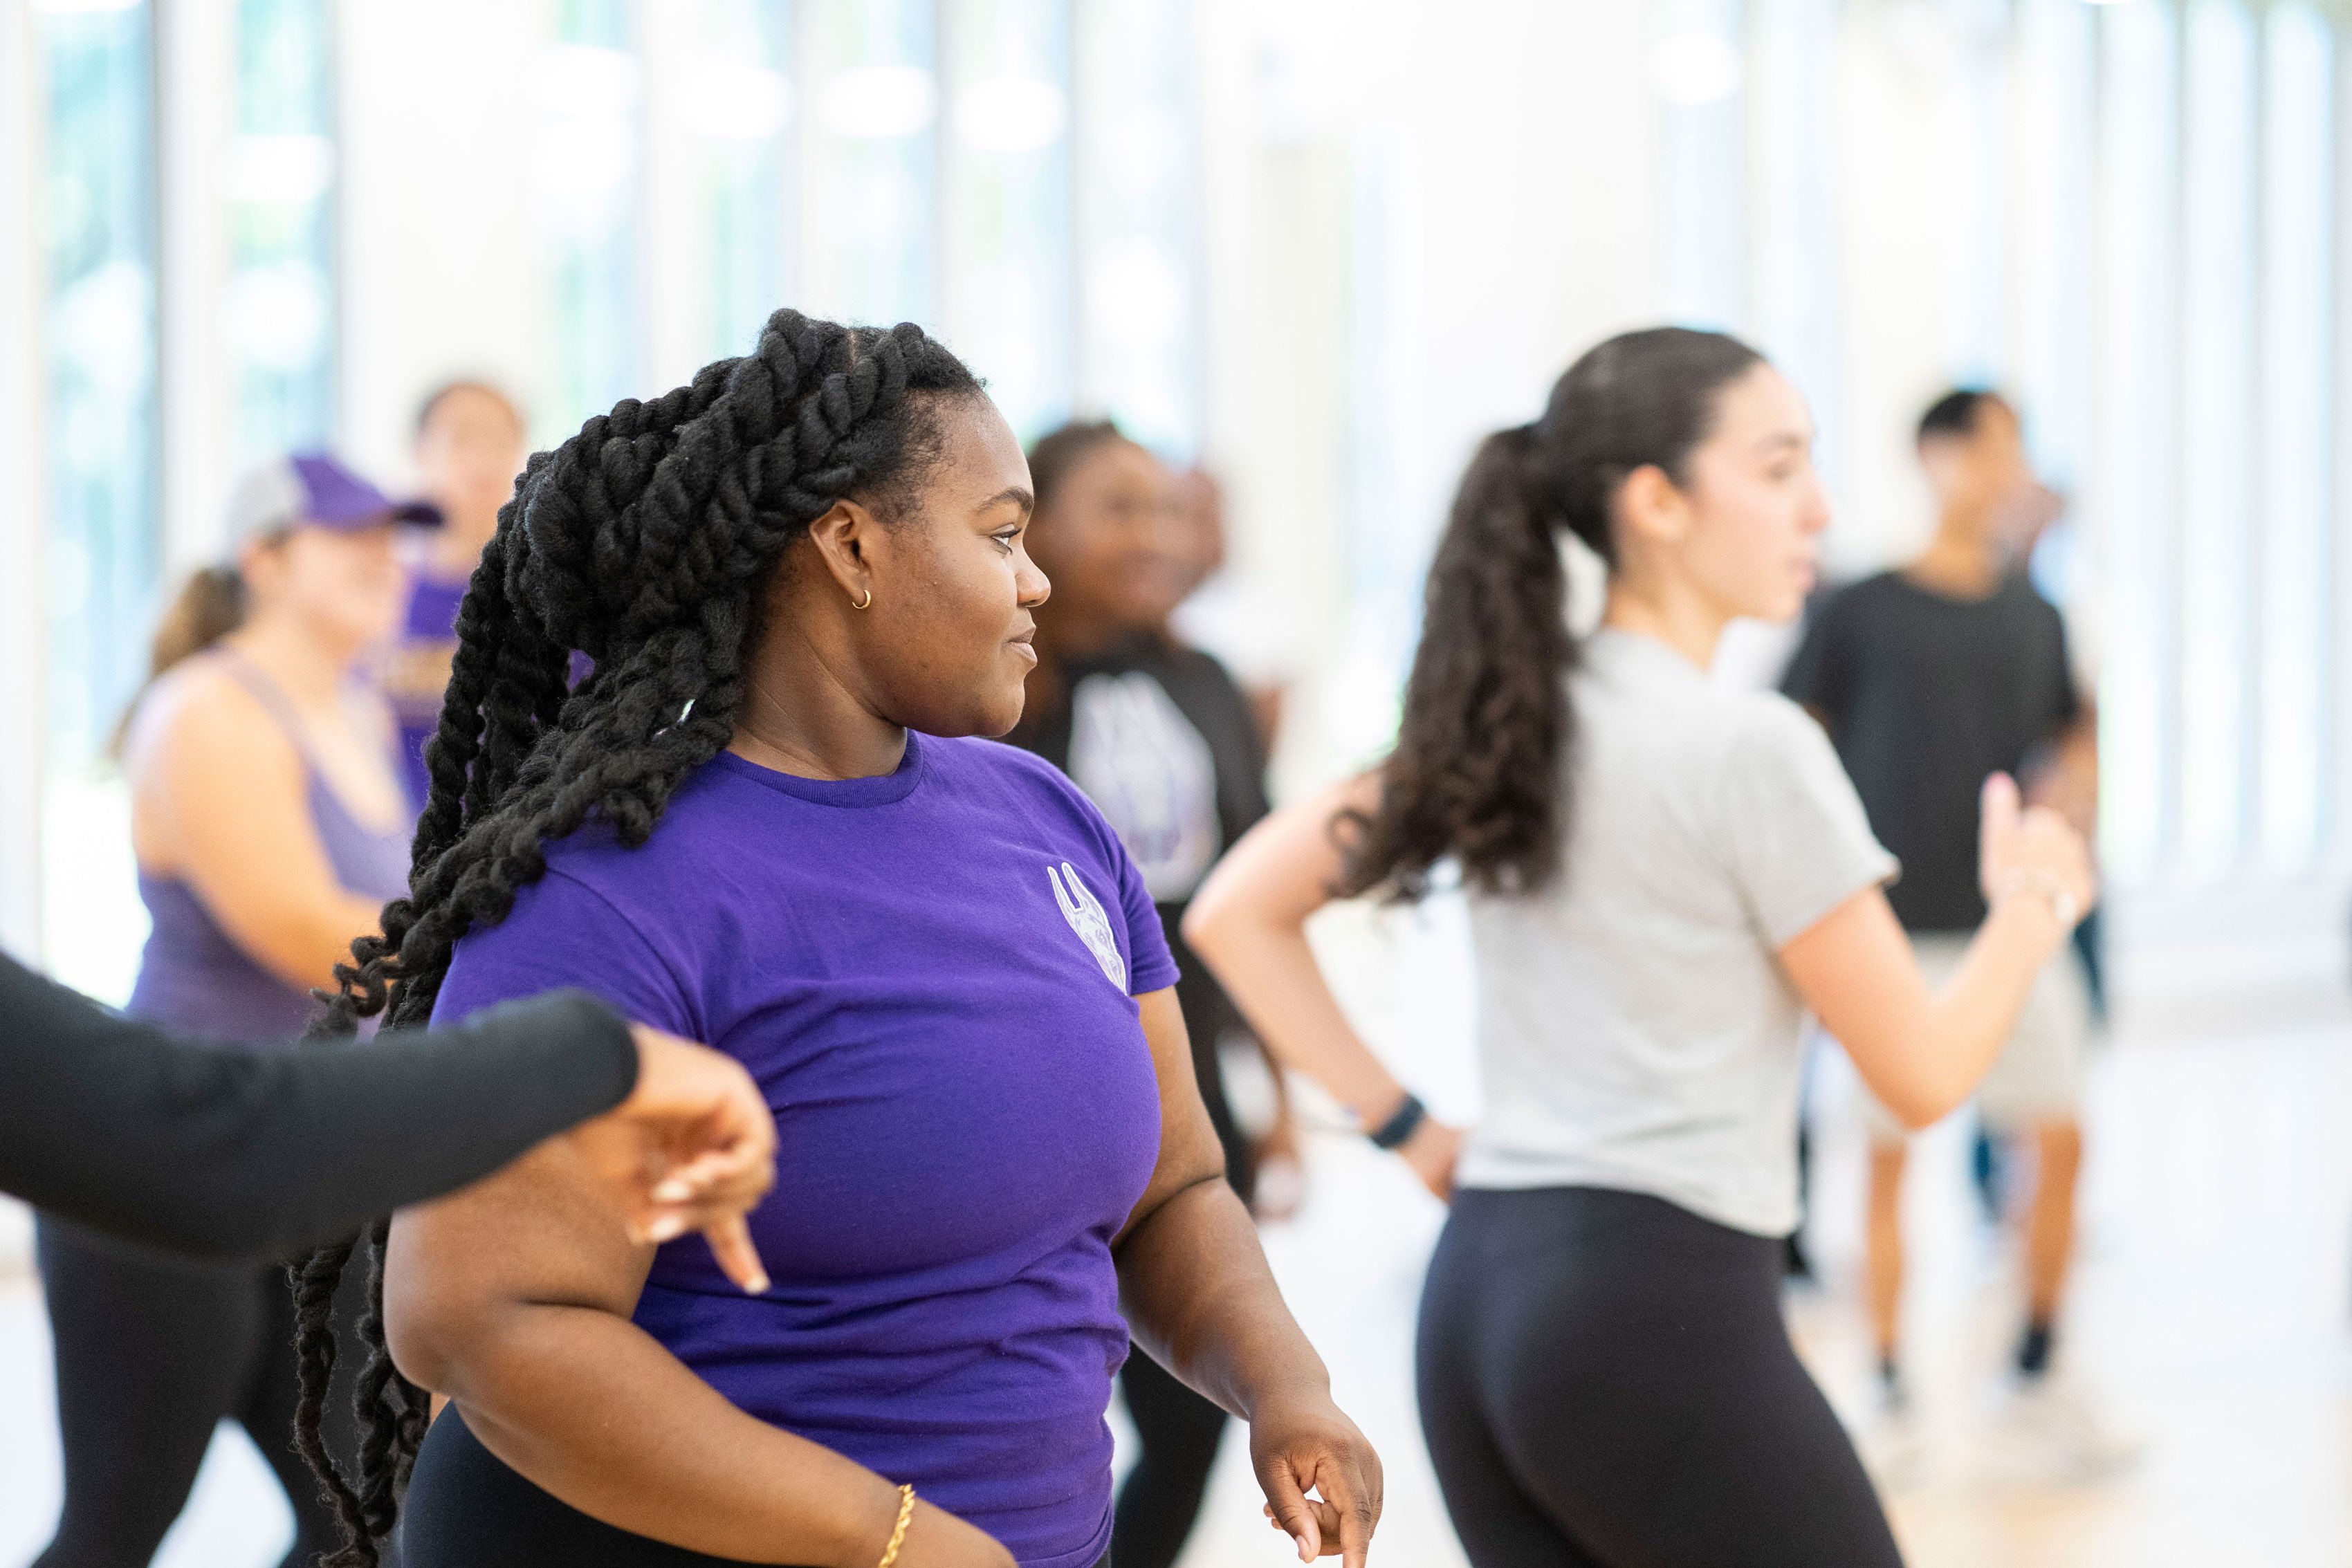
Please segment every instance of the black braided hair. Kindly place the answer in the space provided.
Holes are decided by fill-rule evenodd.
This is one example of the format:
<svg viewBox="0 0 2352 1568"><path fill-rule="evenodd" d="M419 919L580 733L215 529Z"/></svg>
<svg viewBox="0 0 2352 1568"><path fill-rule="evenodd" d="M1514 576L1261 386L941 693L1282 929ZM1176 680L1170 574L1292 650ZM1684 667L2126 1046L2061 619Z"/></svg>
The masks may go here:
<svg viewBox="0 0 2352 1568"><path fill-rule="evenodd" d="M1495 894L1534 889L1558 873L1569 795L1561 767L1573 737L1565 683L1578 653L1565 619L1567 581L1558 535L1570 532L1614 567L1612 512L1618 489L1637 469L1656 465L1678 485L1687 484L1690 455L1711 433L1721 391L1763 361L1754 349L1724 334L1664 327L1621 334L1587 351L1558 380L1539 421L1487 436L1466 469L1427 577L1423 633L1408 681L1397 746L1383 767L1377 808L1341 814L1336 826L1346 860L1339 891L1415 900L1428 893L1433 866L1453 856L1466 883Z"/></svg>
<svg viewBox="0 0 2352 1568"><path fill-rule="evenodd" d="M782 309L768 319L753 354L709 365L688 383L650 402L625 401L555 449L532 455L470 580L457 620L457 645L437 730L425 752L431 789L415 839L409 895L385 905L380 935L357 939L316 1034L347 1037L369 1016L404 1026L427 1022L456 943L471 928L502 920L520 889L545 873L545 846L597 820L632 848L644 843L680 781L731 739L747 644L766 585L787 548L840 498L856 496L892 517L943 447L940 399L980 395L982 385L961 361L916 327L846 328ZM336 1510L346 1540L327 1568L374 1568L427 1423L428 1396L398 1372L385 1348L382 1300L388 1220L377 1220L361 1238L320 1249L294 1267L301 1391L297 1441ZM332 1299L352 1256L368 1255L368 1301L356 1329L368 1355L356 1393L362 1439L356 1475L346 1476L327 1452L320 1427L336 1357ZM593 660L593 673L574 690L566 682L573 650Z"/></svg>

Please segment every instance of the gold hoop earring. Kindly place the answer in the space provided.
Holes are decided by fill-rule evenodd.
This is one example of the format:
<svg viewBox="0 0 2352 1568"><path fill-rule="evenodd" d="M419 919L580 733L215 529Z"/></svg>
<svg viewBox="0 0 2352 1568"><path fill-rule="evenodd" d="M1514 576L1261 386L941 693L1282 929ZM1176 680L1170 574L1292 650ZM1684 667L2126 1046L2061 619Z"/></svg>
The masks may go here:
<svg viewBox="0 0 2352 1568"><path fill-rule="evenodd" d="M853 608L860 612L869 609L873 600L873 593L869 585L866 590L864 599L860 601L853 601Z"/></svg>

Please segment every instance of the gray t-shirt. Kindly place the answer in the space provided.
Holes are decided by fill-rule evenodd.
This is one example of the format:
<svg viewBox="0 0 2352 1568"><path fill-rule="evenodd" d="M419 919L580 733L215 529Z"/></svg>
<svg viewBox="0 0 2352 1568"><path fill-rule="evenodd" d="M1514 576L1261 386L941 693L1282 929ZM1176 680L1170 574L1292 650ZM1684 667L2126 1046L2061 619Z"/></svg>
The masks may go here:
<svg viewBox="0 0 2352 1568"><path fill-rule="evenodd" d="M1802 1004L1776 960L1777 950L1858 892L1891 879L1897 863L1873 838L1858 798L1819 725L1778 694L1726 690L1661 642L1607 629L1590 637L1570 690L1577 721L1564 872L1532 896L1470 895L1486 1113L1468 1139L1456 1177L1464 1187L1514 1188L1584 1185L1655 1194L1724 1225L1763 1235L1787 1234L1799 1219L1794 1150Z"/></svg>

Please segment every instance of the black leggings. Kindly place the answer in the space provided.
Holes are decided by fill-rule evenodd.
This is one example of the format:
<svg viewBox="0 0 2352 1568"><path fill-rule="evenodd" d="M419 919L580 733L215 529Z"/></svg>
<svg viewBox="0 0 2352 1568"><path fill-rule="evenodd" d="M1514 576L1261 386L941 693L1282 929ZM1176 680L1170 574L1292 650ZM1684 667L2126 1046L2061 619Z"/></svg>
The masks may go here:
<svg viewBox="0 0 2352 1568"><path fill-rule="evenodd" d="M64 1505L55 1538L34 1568L144 1568L184 1506L219 1420L233 1417L242 1424L283 1485L294 1514L297 1535L281 1568L307 1564L339 1540L331 1513L292 1442L297 1385L291 1298L283 1269L199 1264L128 1249L44 1216L37 1228L37 1252L52 1328L65 1484Z"/></svg>
<svg viewBox="0 0 2352 1568"><path fill-rule="evenodd" d="M410 1568L695 1568L737 1562L666 1543L608 1525L565 1504L507 1466L479 1442L453 1405L432 1423L413 1472L399 1526L403 1562ZM1096 1568L1109 1568L1108 1554Z"/></svg>
<svg viewBox="0 0 2352 1568"><path fill-rule="evenodd" d="M1424 1431L1452 1520L1474 1568L1901 1568L1899 1550L1850 1440L1794 1353L1779 1306L1780 1242L1714 1224L1659 1197L1612 1190L1573 1188L1458 1191L1428 1274L1418 1333L1418 1389Z"/></svg>

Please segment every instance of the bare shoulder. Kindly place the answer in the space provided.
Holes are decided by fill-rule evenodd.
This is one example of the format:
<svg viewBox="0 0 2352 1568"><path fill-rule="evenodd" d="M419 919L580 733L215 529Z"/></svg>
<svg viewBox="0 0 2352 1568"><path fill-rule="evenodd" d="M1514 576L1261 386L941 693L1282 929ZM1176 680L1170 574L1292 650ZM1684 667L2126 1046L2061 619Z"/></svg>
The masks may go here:
<svg viewBox="0 0 2352 1568"><path fill-rule="evenodd" d="M126 738L125 764L134 776L228 762L247 770L299 770L299 758L289 740L261 702L215 659L199 655L163 674L142 698Z"/></svg>

